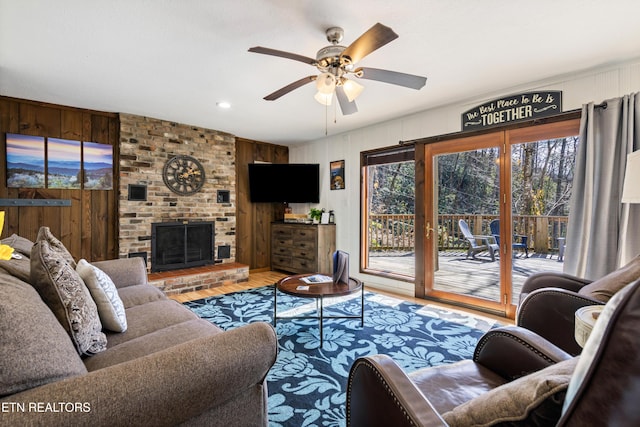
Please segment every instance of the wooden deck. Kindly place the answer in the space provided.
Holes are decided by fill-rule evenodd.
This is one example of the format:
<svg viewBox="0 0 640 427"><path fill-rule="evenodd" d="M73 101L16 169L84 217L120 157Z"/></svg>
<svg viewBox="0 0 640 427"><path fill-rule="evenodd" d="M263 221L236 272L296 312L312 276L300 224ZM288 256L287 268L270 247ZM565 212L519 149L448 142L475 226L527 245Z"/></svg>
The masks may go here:
<svg viewBox="0 0 640 427"><path fill-rule="evenodd" d="M435 289L443 291L452 292L495 301L500 299L499 288L499 261L491 262L487 253L476 254L476 259L466 259L466 251L441 251L439 255ZM513 261L513 274L512 281L514 288L512 303L516 303L525 279L532 274L544 271L562 272L563 262L559 261L557 254L545 254L531 253L527 259L523 255L517 254ZM413 252L379 253L371 252L369 259L370 268L377 270L401 274L413 277L415 269L415 258Z"/></svg>

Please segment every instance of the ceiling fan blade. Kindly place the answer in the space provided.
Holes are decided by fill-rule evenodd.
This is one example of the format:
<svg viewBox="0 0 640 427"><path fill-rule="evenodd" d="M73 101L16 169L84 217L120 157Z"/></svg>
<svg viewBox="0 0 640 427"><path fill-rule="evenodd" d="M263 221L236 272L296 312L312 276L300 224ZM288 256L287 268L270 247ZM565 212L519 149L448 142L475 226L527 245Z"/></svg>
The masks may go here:
<svg viewBox="0 0 640 427"><path fill-rule="evenodd" d="M316 60L312 58L297 54L268 48L258 46L256 47L252 47L247 51L257 53L268 55L281 57L298 61L309 64L315 66L316 64Z"/></svg>
<svg viewBox="0 0 640 427"><path fill-rule="evenodd" d="M347 61L353 64L358 62L367 55L399 37L392 29L379 23L377 23L364 33L343 51L340 59L349 58Z"/></svg>
<svg viewBox="0 0 640 427"><path fill-rule="evenodd" d="M361 67L353 71L359 78L365 79L374 80L406 87L418 90L422 88L425 85L427 78L420 76L387 70Z"/></svg>
<svg viewBox="0 0 640 427"><path fill-rule="evenodd" d="M342 86L337 86L335 89L336 96L338 100L343 115L349 115L357 112L358 110L355 101L349 101L347 96Z"/></svg>
<svg viewBox="0 0 640 427"><path fill-rule="evenodd" d="M292 83L262 98L270 101L275 100L288 93L304 85L316 80L317 76L316 75L312 75L303 78Z"/></svg>

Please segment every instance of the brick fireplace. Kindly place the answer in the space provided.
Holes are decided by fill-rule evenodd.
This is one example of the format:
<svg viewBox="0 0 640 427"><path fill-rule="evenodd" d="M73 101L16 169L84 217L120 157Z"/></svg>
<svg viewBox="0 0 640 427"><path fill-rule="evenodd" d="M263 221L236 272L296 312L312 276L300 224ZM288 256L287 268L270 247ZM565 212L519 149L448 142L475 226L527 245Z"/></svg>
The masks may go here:
<svg viewBox="0 0 640 427"><path fill-rule="evenodd" d="M235 136L226 133L157 119L122 113L120 118L119 172L120 176L119 199L119 257L141 256L146 259L148 271L151 271L151 243L152 223L190 221L213 221L215 225L215 265L235 264L236 207L235 202ZM186 155L195 157L204 167L206 179L201 191L189 196L179 195L171 191L164 183L162 175L164 164L175 155Z"/></svg>

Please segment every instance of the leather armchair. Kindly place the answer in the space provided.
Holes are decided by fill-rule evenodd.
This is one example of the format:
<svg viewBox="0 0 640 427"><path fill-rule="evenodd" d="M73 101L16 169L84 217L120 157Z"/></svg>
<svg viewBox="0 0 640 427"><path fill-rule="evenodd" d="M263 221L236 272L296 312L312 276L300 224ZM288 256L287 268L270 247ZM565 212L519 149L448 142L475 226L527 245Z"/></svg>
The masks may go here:
<svg viewBox="0 0 640 427"><path fill-rule="evenodd" d="M348 381L347 412L347 425L356 427L393 426L426 426L447 425L440 415L482 394L528 373L537 371L561 361L571 359L570 355L528 330L511 325L491 330L481 338L476 347L473 359L431 368L426 368L407 374L387 355L366 356L356 360L351 369Z"/></svg>
<svg viewBox="0 0 640 427"><path fill-rule="evenodd" d="M472 360L422 369L406 374L389 356L381 355L358 358L351 368L347 390L347 427L401 426L492 425L497 422L503 425L575 426L594 425L640 425L640 413L637 409L637 402L640 398L640 337L636 330L640 320L640 279L612 298L603 311L580 357L573 357L532 332L515 326L494 329L485 334L478 343ZM519 414L511 414L512 403L519 400Z"/></svg>
<svg viewBox="0 0 640 427"><path fill-rule="evenodd" d="M640 254L623 267L597 280L593 281L562 273L545 272L532 275L525 281L519 298L519 303L516 316L516 325L520 326L535 332L572 355L579 355L582 350L575 341L575 313L579 308L590 305L604 305L617 292L630 283L640 278Z"/></svg>

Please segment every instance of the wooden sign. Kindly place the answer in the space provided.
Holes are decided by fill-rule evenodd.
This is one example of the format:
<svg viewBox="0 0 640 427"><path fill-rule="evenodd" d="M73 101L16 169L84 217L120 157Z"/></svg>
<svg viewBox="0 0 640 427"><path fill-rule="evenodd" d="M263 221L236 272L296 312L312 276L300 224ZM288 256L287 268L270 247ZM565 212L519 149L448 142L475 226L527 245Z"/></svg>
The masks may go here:
<svg viewBox="0 0 640 427"><path fill-rule="evenodd" d="M464 112L461 117L462 119L462 131L476 130L503 125L520 121L527 120L559 114L562 110L562 91L540 91L519 94L493 100Z"/></svg>

